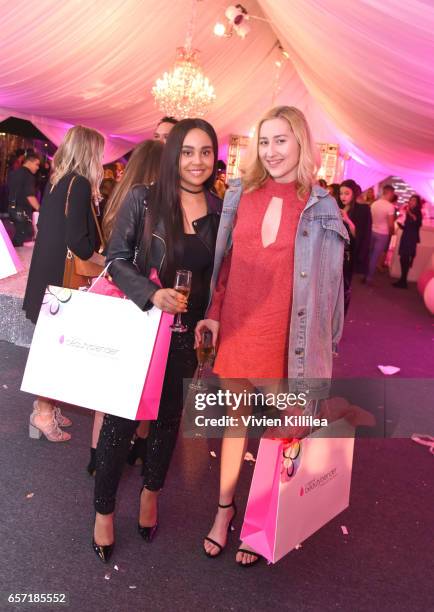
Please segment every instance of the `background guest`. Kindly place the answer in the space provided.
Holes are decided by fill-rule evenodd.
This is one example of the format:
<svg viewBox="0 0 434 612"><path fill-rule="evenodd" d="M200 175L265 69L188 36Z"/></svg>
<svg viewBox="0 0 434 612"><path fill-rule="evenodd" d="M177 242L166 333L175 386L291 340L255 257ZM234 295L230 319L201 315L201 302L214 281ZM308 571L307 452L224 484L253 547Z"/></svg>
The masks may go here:
<svg viewBox="0 0 434 612"><path fill-rule="evenodd" d="M376 269L382 272L386 271L387 269L386 261L391 241L392 235L393 234L389 234L389 236L384 248L384 250L380 255L378 259ZM395 210L394 215L394 221L397 215L398 207L398 196L395 192L391 201L394 206Z"/></svg>
<svg viewBox="0 0 434 612"><path fill-rule="evenodd" d="M104 217L104 213L108 202L117 183L113 178L104 178L101 183L100 190L101 198L99 202L99 215L102 219Z"/></svg>
<svg viewBox="0 0 434 612"><path fill-rule="evenodd" d="M336 193L337 191L337 202L341 211L343 221L349 235L349 242L346 243L344 249L343 271L344 287L344 316L346 316L349 306L351 298L351 289L354 266L354 257L356 241L356 227L355 225L349 216L350 204L352 200L352 190L347 187L343 187L344 196L343 196L347 203L343 203L340 197L340 189L339 185L335 184L337 188Z"/></svg>
<svg viewBox="0 0 434 612"><path fill-rule="evenodd" d="M340 199L340 184L336 183L332 183L327 186L330 195L335 198L336 201L339 205Z"/></svg>
<svg viewBox="0 0 434 612"><path fill-rule="evenodd" d="M32 215L33 211L39 211L40 205L36 195L36 188L35 175L38 171L40 166L40 157L35 153L29 153L20 167L10 173L8 178L9 202L9 212L10 218L15 226L15 234L13 242L14 246L22 246L24 242L31 240L33 236Z"/></svg>
<svg viewBox="0 0 434 612"><path fill-rule="evenodd" d="M167 140L169 134L174 125L178 124L178 120L173 117L164 116L158 123L155 131L153 139L161 141L165 144Z"/></svg>
<svg viewBox="0 0 434 612"><path fill-rule="evenodd" d="M15 150L15 151L11 156L8 161L8 165L9 171L10 172L14 171L21 167L25 159L26 153L25 149L21 148L19 148Z"/></svg>
<svg viewBox="0 0 434 612"><path fill-rule="evenodd" d="M98 131L80 126L75 126L68 131L53 159L53 173L50 179L51 189L46 191L39 220L38 231L29 272L23 307L27 318L36 323L47 285L62 286L67 248L82 259L103 265L104 257L96 252L99 247L97 240L97 231L93 213L91 208L99 197L99 187L103 174L102 161L104 146L104 138ZM63 442L69 440L71 436L59 428L71 424L50 399L39 397L34 403L29 426L30 436L39 438L43 433L50 442ZM68 215L64 211L68 201Z"/></svg>
<svg viewBox="0 0 434 612"><path fill-rule="evenodd" d="M214 184L214 189L218 196L223 200L225 193L227 187L226 180L226 163L222 160L218 160L217 167L217 176L216 180Z"/></svg>
<svg viewBox="0 0 434 612"><path fill-rule="evenodd" d="M394 232L395 207L393 203L395 191L392 185L385 185L382 194L382 198L378 199L371 205L370 209L372 217L372 234L369 255L369 261L368 270L365 279L367 284L371 284L380 255L384 252L387 247Z"/></svg>
<svg viewBox="0 0 434 612"><path fill-rule="evenodd" d="M115 168L114 164L106 164L105 166L104 164L104 169L103 180L107 179L115 181Z"/></svg>
<svg viewBox="0 0 434 612"><path fill-rule="evenodd" d="M370 245L372 220L369 206L356 202L362 192L360 187L352 178L341 182L339 196L343 206L343 210L347 213L349 220L355 225L355 233L351 233L354 239L354 243L352 247L353 273L367 274L369 259L369 249Z"/></svg>
<svg viewBox="0 0 434 612"><path fill-rule="evenodd" d="M371 187L367 189L364 195L364 200L366 204L370 205L376 200L374 188L372 187Z"/></svg>
<svg viewBox="0 0 434 612"><path fill-rule="evenodd" d="M36 182L39 199L42 200L48 183L51 171L51 164L50 159L46 156L41 157L41 161L38 172L36 174Z"/></svg>
<svg viewBox="0 0 434 612"><path fill-rule="evenodd" d="M120 161L117 161L113 164L114 168L114 174L115 182L118 183L121 181L124 173L125 168L125 164Z"/></svg>
<svg viewBox="0 0 434 612"><path fill-rule="evenodd" d="M400 242L399 251L401 270L401 277L397 282L393 283L393 287L407 289L407 279L408 273L411 267L416 254L417 244L420 242L419 231L422 224L422 202L419 195L413 195L409 200L406 211L406 216L404 224L397 223L403 230Z"/></svg>

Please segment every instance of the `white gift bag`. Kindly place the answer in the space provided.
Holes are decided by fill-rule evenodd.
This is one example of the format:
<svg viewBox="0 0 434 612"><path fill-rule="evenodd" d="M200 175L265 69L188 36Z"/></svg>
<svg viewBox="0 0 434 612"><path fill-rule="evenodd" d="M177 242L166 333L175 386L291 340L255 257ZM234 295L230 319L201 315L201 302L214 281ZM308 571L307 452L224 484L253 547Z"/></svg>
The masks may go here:
<svg viewBox="0 0 434 612"><path fill-rule="evenodd" d="M22 383L21 390L41 396L131 419L138 418L138 408L153 353L163 312L155 307L147 311L141 311L131 300L50 286L46 292L35 330Z"/></svg>
<svg viewBox="0 0 434 612"><path fill-rule="evenodd" d="M23 269L22 263L21 262L1 220L0 221L0 279L2 279L14 275Z"/></svg>

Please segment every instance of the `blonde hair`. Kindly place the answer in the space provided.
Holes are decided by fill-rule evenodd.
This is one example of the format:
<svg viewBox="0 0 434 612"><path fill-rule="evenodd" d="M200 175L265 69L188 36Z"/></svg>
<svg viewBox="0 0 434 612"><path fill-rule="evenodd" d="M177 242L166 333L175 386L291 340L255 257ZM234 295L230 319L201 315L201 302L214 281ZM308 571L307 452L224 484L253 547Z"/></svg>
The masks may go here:
<svg viewBox="0 0 434 612"><path fill-rule="evenodd" d="M310 193L314 181L317 168L316 159L316 153L307 121L303 113L295 107L279 106L268 111L257 123L245 164L241 170L243 187L246 192L253 191L261 187L266 181L270 175L263 165L258 154L258 145L261 126L267 120L278 118L282 118L287 121L299 145L300 151L297 170L298 196L301 199Z"/></svg>
<svg viewBox="0 0 434 612"><path fill-rule="evenodd" d="M102 161L105 141L103 136L96 130L79 125L69 129L54 156L53 161L53 172L50 181L54 188L64 176L73 172L84 177L90 182L93 199L98 200L100 195L99 191L99 187L103 177L103 172Z"/></svg>

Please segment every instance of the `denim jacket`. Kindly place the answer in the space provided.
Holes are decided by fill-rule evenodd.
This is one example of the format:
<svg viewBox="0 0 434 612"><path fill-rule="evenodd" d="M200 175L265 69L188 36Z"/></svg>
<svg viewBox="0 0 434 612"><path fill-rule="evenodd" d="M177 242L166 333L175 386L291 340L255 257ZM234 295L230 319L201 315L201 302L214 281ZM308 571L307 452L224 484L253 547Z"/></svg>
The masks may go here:
<svg viewBox="0 0 434 612"><path fill-rule="evenodd" d="M336 202L324 188L314 185L309 198L299 220L295 241L293 299L289 340L288 367L288 379L330 379L332 371L332 357L342 334L344 315L343 286L343 260L344 246L349 237ZM242 194L241 179L230 180L225 196L217 238L213 272L210 292L214 291L223 258L232 246L232 232L234 219Z"/></svg>

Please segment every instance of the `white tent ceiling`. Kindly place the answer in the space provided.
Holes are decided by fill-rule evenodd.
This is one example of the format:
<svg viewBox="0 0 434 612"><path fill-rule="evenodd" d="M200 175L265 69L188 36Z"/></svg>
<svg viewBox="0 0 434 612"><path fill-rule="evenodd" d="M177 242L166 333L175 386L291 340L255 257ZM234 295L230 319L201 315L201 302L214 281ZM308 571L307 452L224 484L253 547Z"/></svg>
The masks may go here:
<svg viewBox="0 0 434 612"><path fill-rule="evenodd" d="M201 64L216 90L217 99L207 117L215 126L222 142L230 133L247 134L257 118L274 102L298 106L308 115L316 141L338 142L360 165L353 161L354 171L361 182L371 182L389 174L400 174L428 197L434 192L434 107L432 101L434 90L434 7L432 1L367 0L244 0L243 4L251 14L268 16L272 24L251 20L251 32L244 41L239 38L219 39L212 32L215 21L221 20L229 1L202 0L199 4L194 46L201 50ZM138 140L150 134L161 113L154 105L150 91L157 77L173 65L176 47L183 45L191 8L191 0L70 0L56 1L0 0L0 120L10 115L29 118L57 144L70 124L81 123L100 129L108 138L107 159L118 156ZM290 55L281 72L277 92L275 62L280 56L275 44L277 36Z"/></svg>

